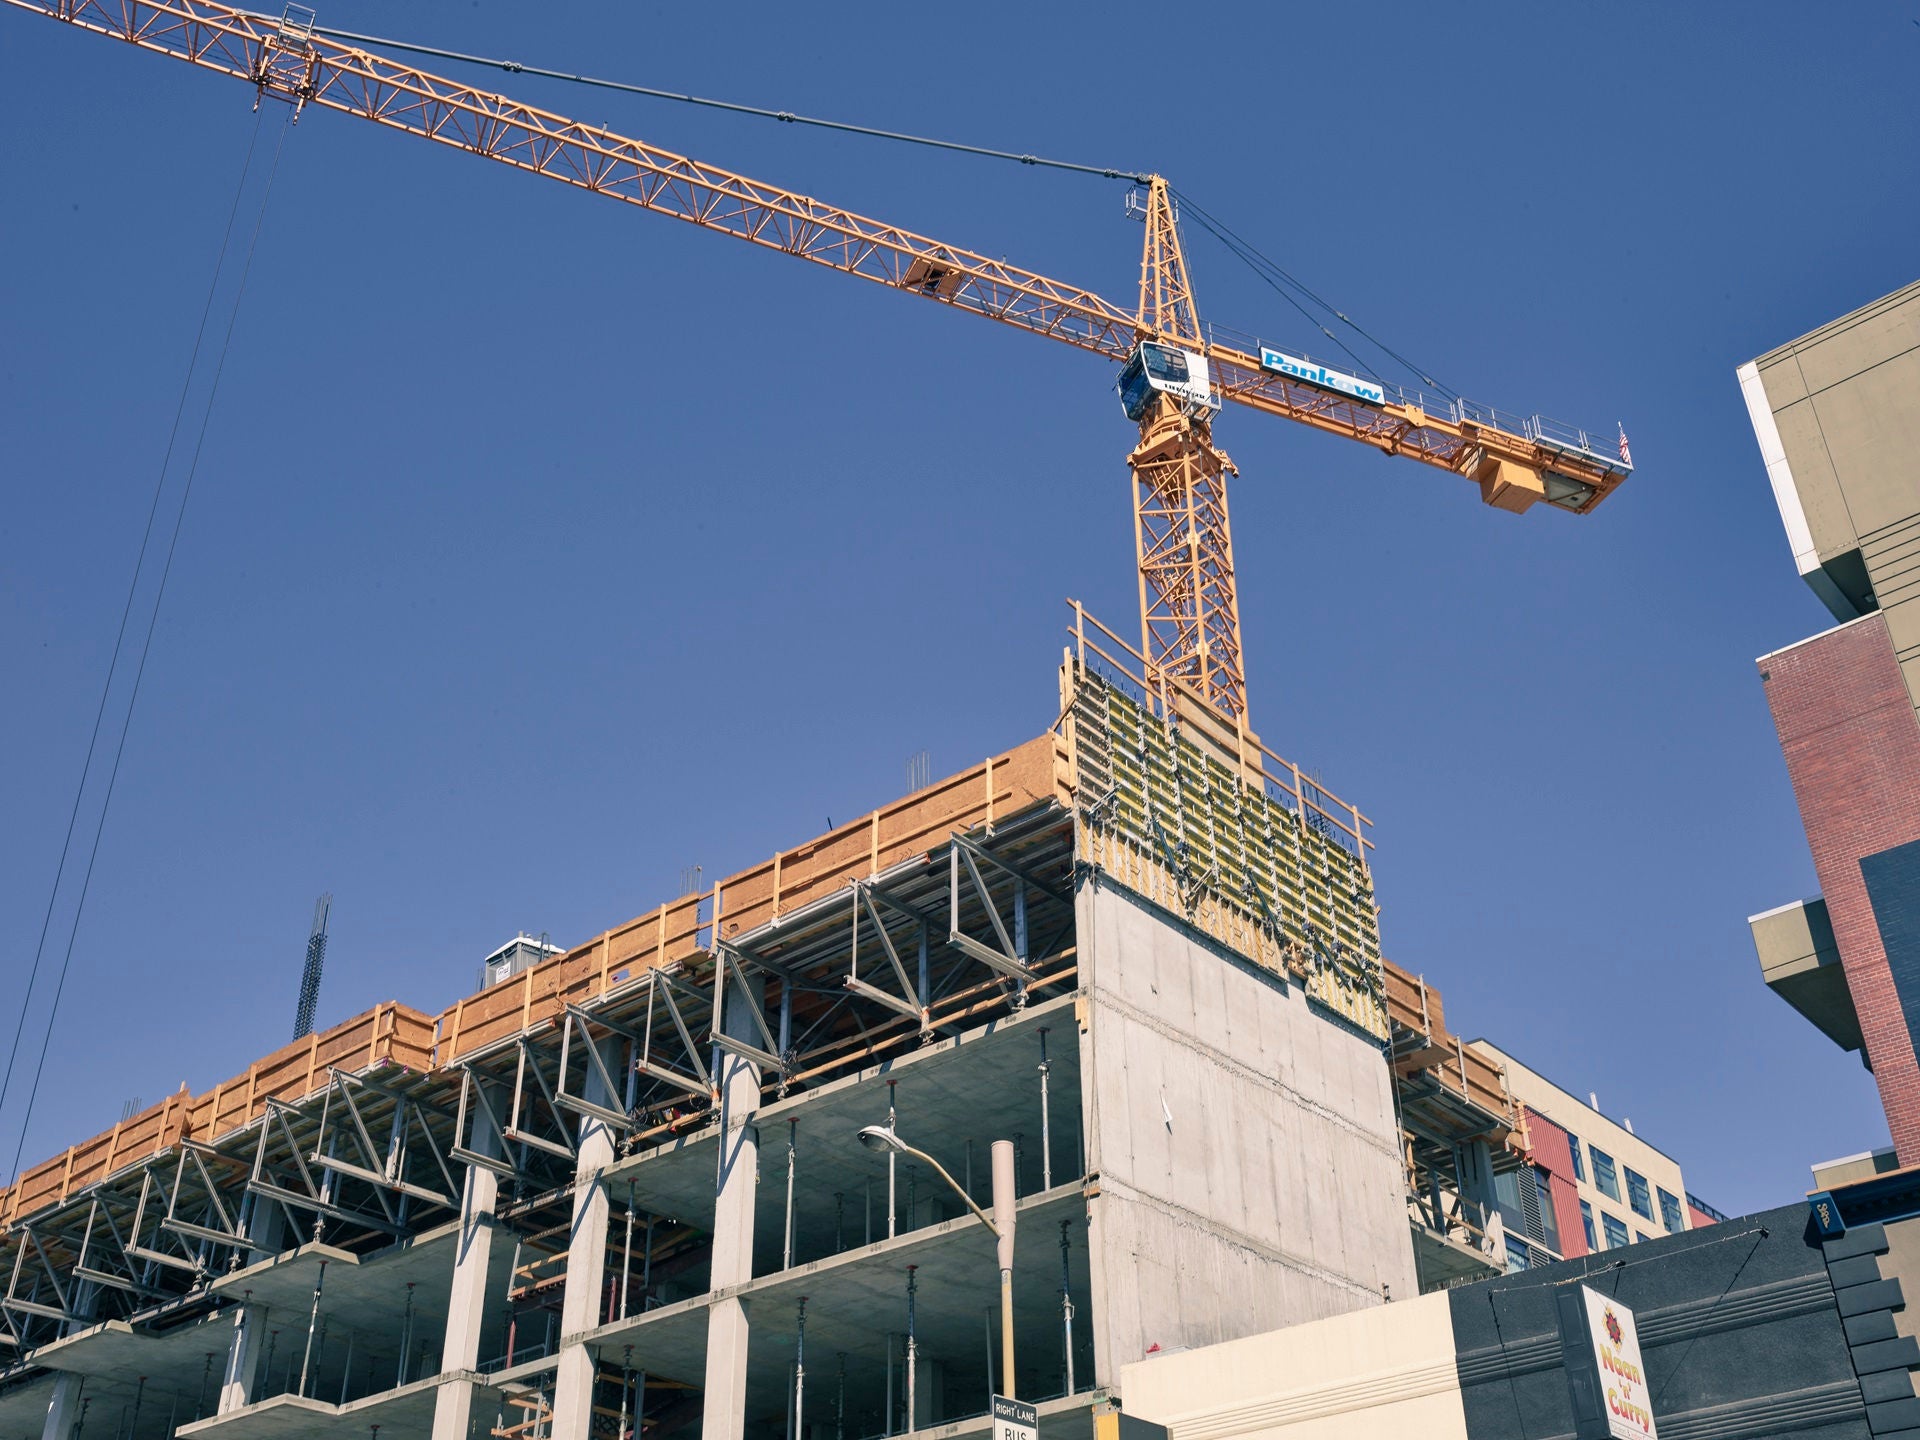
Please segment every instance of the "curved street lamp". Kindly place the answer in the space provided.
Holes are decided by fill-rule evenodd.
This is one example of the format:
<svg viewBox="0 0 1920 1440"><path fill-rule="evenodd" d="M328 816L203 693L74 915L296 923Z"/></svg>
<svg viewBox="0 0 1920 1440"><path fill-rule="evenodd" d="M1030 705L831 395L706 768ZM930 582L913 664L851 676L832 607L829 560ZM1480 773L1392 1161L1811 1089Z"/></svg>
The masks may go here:
<svg viewBox="0 0 1920 1440"><path fill-rule="evenodd" d="M996 1238L999 1269L1002 1335L1002 1382L1006 1398L1016 1398L1015 1382L1012 1289L1013 1254L1017 1208L1015 1189L1014 1147L1010 1140L996 1140L991 1143L992 1214L978 1206L945 1168L929 1154L906 1143L888 1126L870 1125L859 1129L856 1137L867 1150L905 1154L924 1163L940 1176Z"/></svg>

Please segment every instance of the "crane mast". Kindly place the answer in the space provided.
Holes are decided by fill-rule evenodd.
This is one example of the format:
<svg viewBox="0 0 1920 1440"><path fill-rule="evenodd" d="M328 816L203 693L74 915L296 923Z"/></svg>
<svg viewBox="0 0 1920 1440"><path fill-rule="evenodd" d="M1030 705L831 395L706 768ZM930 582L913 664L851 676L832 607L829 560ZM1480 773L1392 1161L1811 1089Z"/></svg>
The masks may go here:
<svg viewBox="0 0 1920 1440"><path fill-rule="evenodd" d="M1211 423L1218 405L1204 388L1200 396L1155 390L1139 415L1139 441L1130 454L1142 634L1141 651L1153 679L1178 682L1241 725L1246 719L1246 692L1240 621L1228 510L1227 476L1237 473L1227 455L1212 442ZM1167 181L1155 175L1148 184L1142 215L1145 227L1136 340L1197 352L1205 347Z"/></svg>
<svg viewBox="0 0 1920 1440"><path fill-rule="evenodd" d="M1515 416L1459 400L1439 400L1333 371L1251 340L1228 342L1198 321L1169 186L1159 176L1136 176L1146 193L1130 206L1146 221L1139 304L1132 313L1091 292L979 254L391 60L318 34L309 12L293 6L278 20L208 0L0 0L252 84L257 98L332 109L1105 356L1121 364L1121 399L1140 436L1130 455L1144 655L1152 679L1170 682L1245 729L1246 685L1227 496L1233 463L1212 441L1211 423L1225 402L1257 410L1473 480L1488 506L1517 513L1539 503L1588 514L1633 472L1624 445L1536 416Z"/></svg>

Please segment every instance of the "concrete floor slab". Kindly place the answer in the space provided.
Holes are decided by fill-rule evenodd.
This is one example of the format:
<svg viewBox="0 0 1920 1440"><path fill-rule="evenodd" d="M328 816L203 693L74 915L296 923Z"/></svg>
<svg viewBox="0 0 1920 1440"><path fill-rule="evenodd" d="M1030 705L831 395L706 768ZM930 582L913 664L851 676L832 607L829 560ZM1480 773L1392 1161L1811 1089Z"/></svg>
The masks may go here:
<svg viewBox="0 0 1920 1440"><path fill-rule="evenodd" d="M448 1372L342 1405L291 1395L281 1395L209 1419L178 1427L181 1440L198 1436L231 1440L363 1440L374 1426L397 1438L427 1435L431 1428L437 1392L443 1383L479 1381L483 1378L468 1372Z"/></svg>

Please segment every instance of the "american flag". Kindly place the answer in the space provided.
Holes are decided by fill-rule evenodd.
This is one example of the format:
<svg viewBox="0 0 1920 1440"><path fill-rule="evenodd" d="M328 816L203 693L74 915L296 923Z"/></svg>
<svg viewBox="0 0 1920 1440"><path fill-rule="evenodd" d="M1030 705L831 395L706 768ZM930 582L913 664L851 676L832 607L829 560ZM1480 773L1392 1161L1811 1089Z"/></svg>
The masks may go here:
<svg viewBox="0 0 1920 1440"><path fill-rule="evenodd" d="M1623 425L1619 425L1619 433L1618 448L1621 461L1628 466L1633 466L1628 440Z"/></svg>

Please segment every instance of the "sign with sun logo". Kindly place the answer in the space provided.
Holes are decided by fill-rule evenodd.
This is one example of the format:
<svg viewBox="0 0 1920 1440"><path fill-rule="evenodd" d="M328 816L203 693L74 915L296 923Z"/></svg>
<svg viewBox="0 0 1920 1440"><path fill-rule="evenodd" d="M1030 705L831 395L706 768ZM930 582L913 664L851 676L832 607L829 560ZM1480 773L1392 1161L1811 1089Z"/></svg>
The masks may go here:
<svg viewBox="0 0 1920 1440"><path fill-rule="evenodd" d="M1579 1435L1620 1440L1657 1440L1657 1432L1633 1312L1616 1300L1584 1285L1577 1287L1578 1300L1569 1294L1563 1301L1563 1342L1571 1320L1573 1330L1584 1333L1579 1343L1564 1350L1570 1381L1574 1389Z"/></svg>

